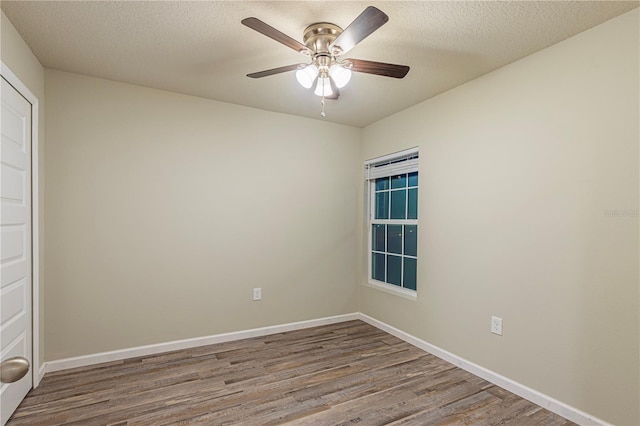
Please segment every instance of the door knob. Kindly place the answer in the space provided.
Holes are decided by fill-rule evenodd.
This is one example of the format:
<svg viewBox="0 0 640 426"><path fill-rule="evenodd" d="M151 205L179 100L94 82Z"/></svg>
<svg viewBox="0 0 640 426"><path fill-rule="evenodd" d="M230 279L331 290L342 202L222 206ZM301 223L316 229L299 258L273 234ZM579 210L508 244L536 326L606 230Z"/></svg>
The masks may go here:
<svg viewBox="0 0 640 426"><path fill-rule="evenodd" d="M26 375L30 367L29 361L23 357L14 357L3 361L0 365L0 383L10 383L18 381Z"/></svg>

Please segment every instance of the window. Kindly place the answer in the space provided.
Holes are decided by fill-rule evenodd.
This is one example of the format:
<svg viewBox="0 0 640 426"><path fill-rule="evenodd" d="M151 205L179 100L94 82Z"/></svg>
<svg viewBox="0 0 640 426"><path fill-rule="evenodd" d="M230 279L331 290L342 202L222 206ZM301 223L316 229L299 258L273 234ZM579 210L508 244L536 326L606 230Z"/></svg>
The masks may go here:
<svg viewBox="0 0 640 426"><path fill-rule="evenodd" d="M369 191L369 224L369 281L373 283L400 288L414 292L417 290L418 175L418 149L413 149L368 161L365 165Z"/></svg>

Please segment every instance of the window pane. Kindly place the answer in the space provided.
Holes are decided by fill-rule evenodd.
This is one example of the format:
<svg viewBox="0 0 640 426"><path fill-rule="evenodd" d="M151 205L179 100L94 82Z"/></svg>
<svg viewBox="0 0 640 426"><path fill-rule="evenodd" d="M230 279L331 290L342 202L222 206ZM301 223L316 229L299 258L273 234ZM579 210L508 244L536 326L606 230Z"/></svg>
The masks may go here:
<svg viewBox="0 0 640 426"><path fill-rule="evenodd" d="M413 291L417 289L417 240L418 198L419 172L401 173L402 169L398 167L395 175L377 178L369 181L369 204L371 210L369 221L370 230L369 251L371 265L369 273L369 279L386 283ZM419 157L416 153L408 156L403 156L377 163L372 167L385 167L375 170L381 175L397 166L413 167L405 161Z"/></svg>
<svg viewBox="0 0 640 426"><path fill-rule="evenodd" d="M385 251L385 230L386 226L384 225L376 224L372 226L372 249L375 251Z"/></svg>
<svg viewBox="0 0 640 426"><path fill-rule="evenodd" d="M407 179L406 178L407 174L402 174L404 175L397 175L392 177L391 180L391 187L392 189L397 188L402 188L406 187L406 183Z"/></svg>
<svg viewBox="0 0 640 426"><path fill-rule="evenodd" d="M418 186L418 172L413 172L408 175L408 186L410 187L414 186Z"/></svg>
<svg viewBox="0 0 640 426"><path fill-rule="evenodd" d="M407 219L417 219L418 215L417 216L418 204L417 200L418 196L418 192L417 188L408 190L408 206Z"/></svg>
<svg viewBox="0 0 640 426"><path fill-rule="evenodd" d="M402 257L398 256L387 255L387 281L388 283L400 286L402 285L402 278L401 280L402 272Z"/></svg>
<svg viewBox="0 0 640 426"><path fill-rule="evenodd" d="M385 254L372 253L372 277L374 280L385 281Z"/></svg>
<svg viewBox="0 0 640 426"><path fill-rule="evenodd" d="M382 192L380 193L376 193L375 202L375 219L389 219L389 192Z"/></svg>
<svg viewBox="0 0 640 426"><path fill-rule="evenodd" d="M391 191L391 219L406 219L405 209L406 211L406 190L398 190L394 191Z"/></svg>
<svg viewBox="0 0 640 426"><path fill-rule="evenodd" d="M380 178L376 179L376 191L379 191L389 189L389 178L387 177L383 178Z"/></svg>
<svg viewBox="0 0 640 426"><path fill-rule="evenodd" d="M417 256L417 225L406 225L404 228L405 235L404 236L404 254L411 256Z"/></svg>
<svg viewBox="0 0 640 426"><path fill-rule="evenodd" d="M416 280L416 274L417 264L416 259L408 258L404 258L404 281L403 286L408 289L415 290L417 289Z"/></svg>
<svg viewBox="0 0 640 426"><path fill-rule="evenodd" d="M402 225L388 225L388 243L387 252L393 253L402 254Z"/></svg>

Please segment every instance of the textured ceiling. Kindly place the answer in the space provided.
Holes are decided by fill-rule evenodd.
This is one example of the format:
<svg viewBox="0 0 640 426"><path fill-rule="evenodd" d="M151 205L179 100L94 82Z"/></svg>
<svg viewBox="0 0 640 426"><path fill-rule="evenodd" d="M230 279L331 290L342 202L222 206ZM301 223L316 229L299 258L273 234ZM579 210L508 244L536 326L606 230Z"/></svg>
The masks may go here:
<svg viewBox="0 0 640 426"><path fill-rule="evenodd" d="M356 73L337 101L327 101L327 115L324 120L362 127L581 32L638 6L639 1L510 1L447 1L391 2L273 1L147 1L68 1L2 1L1 8L45 67L213 99L273 111L320 119L320 98L298 85L293 72L252 80L245 74L306 61L304 56L240 24L242 18L254 16L301 42L304 28L317 21L332 22L344 28L370 4L389 14L389 22L344 56L407 65L412 69L403 80Z"/></svg>

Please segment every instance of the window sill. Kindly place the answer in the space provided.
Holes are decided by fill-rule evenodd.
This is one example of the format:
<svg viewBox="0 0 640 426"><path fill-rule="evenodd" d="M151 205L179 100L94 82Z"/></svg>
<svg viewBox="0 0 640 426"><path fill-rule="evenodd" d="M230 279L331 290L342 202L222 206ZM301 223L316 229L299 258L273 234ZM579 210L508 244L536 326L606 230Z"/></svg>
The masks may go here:
<svg viewBox="0 0 640 426"><path fill-rule="evenodd" d="M405 298L411 300L417 300L417 292L412 290L403 289L403 288L381 282L372 280L368 280L370 281L362 284L368 287L373 288L377 290Z"/></svg>

